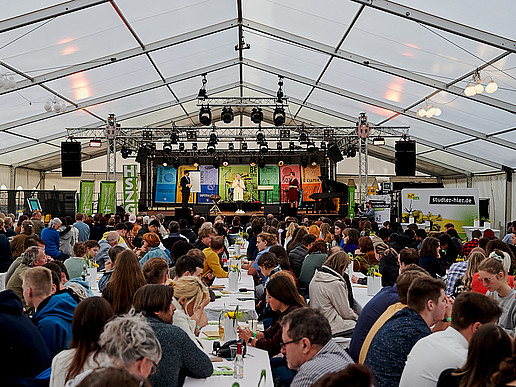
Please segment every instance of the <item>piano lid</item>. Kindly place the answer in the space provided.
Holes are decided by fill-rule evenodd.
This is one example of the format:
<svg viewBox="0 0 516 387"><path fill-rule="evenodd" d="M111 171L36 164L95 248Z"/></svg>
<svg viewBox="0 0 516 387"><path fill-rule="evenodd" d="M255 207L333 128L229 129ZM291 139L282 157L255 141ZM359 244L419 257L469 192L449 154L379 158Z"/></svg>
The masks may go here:
<svg viewBox="0 0 516 387"><path fill-rule="evenodd" d="M348 186L346 184L338 182L334 180L332 180L323 176L319 176L320 181L321 179L322 187L322 193L326 193L330 192L335 193L344 193L347 195L348 190Z"/></svg>

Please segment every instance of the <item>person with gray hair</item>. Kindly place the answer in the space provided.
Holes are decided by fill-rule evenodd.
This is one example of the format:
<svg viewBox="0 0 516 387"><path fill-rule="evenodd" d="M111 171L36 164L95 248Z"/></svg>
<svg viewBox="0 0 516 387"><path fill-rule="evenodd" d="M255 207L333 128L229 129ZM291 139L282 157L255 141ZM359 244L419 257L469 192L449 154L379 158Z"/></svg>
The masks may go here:
<svg viewBox="0 0 516 387"><path fill-rule="evenodd" d="M112 246L116 246L119 242L121 236L115 231L111 231L107 233L106 238L99 241L99 245L100 247L95 257L95 261L99 266L99 270L104 270L105 264L109 259L109 250Z"/></svg>
<svg viewBox="0 0 516 387"><path fill-rule="evenodd" d="M318 310L306 307L292 311L281 320L282 336L281 351L285 356L288 368L298 371L292 381L291 387L310 386L328 373L342 370L354 362L349 356L332 338L331 326L325 316Z"/></svg>
<svg viewBox="0 0 516 387"><path fill-rule="evenodd" d="M62 224L62 221L57 217L52 219L49 223L47 228L43 229L41 233L41 238L45 243L45 253L55 259L63 261L69 257L69 255L60 251L59 252L60 242L60 235L58 231L57 231Z"/></svg>
<svg viewBox="0 0 516 387"><path fill-rule="evenodd" d="M113 366L117 368L125 369L144 384L148 377L156 372L162 356L162 351L160 343L156 337L152 328L141 314L136 314L132 313L119 316L106 324L104 330L100 336L99 343L101 349L109 358L110 364L103 364L103 366ZM92 369L79 374L75 379L67 381L66 387L74 387L80 384L82 380L92 373Z"/></svg>
<svg viewBox="0 0 516 387"><path fill-rule="evenodd" d="M6 290L11 290L19 297L23 304L26 314L31 314L34 312L34 308L27 305L23 297L22 278L22 273L33 267L41 266L48 262L43 248L32 246L27 249L23 255L21 263L16 269L6 285Z"/></svg>

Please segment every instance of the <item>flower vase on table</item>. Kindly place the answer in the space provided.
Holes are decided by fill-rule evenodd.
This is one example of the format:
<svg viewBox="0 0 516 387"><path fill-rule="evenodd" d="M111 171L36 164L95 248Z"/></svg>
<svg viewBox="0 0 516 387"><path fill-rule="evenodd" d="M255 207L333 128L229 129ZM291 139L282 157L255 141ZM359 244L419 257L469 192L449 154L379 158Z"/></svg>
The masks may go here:
<svg viewBox="0 0 516 387"><path fill-rule="evenodd" d="M239 311L238 305L234 311L222 311L219 317L219 337L222 342L226 342L238 339L238 320L242 317L243 313Z"/></svg>
<svg viewBox="0 0 516 387"><path fill-rule="evenodd" d="M240 270L238 266L238 265L233 264L229 266L228 279L228 291L231 292L237 292L238 290L238 283L240 276Z"/></svg>
<svg viewBox="0 0 516 387"><path fill-rule="evenodd" d="M373 296L377 294L380 290L382 288L382 284L381 279L382 275L376 270L378 270L378 266L376 265L372 267L371 267L369 271L368 270L367 283L367 295L369 296Z"/></svg>
<svg viewBox="0 0 516 387"><path fill-rule="evenodd" d="M85 269L87 272L87 276L90 287L90 289L96 289L98 288L97 279L97 270L99 266L93 259L89 257L89 254L88 256L84 258L85 264Z"/></svg>

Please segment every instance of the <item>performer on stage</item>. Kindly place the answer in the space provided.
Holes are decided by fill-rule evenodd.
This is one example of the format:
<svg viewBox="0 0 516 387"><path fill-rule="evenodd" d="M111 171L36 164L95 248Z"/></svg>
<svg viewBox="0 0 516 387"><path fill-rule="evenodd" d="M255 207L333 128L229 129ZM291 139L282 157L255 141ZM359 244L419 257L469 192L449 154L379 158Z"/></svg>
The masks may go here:
<svg viewBox="0 0 516 387"><path fill-rule="evenodd" d="M289 203L290 203L292 208L295 208L299 199L299 182L296 178L295 176L295 172L291 172L289 179L289 183L287 197Z"/></svg>
<svg viewBox="0 0 516 387"><path fill-rule="evenodd" d="M188 208L188 203L190 195L190 189L192 185L189 176L189 172L188 170L184 172L184 176L181 178L180 183L181 188L182 192L182 208Z"/></svg>
<svg viewBox="0 0 516 387"><path fill-rule="evenodd" d="M244 194L245 184L243 180L241 179L241 175L237 174L234 179L232 184L233 192L233 198L234 200L237 204L237 209L236 213L243 214L245 213L242 208L244 199Z"/></svg>

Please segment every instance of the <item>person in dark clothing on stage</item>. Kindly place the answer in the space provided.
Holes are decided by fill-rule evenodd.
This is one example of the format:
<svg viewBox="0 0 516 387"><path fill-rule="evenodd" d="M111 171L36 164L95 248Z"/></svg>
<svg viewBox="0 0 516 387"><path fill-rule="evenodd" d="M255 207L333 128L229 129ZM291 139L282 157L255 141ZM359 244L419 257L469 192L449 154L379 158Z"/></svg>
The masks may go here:
<svg viewBox="0 0 516 387"><path fill-rule="evenodd" d="M188 208L188 203L190 195L190 190L192 185L190 179L189 175L189 171L187 169L184 174L180 181L180 185L182 190L182 207L184 208Z"/></svg>

